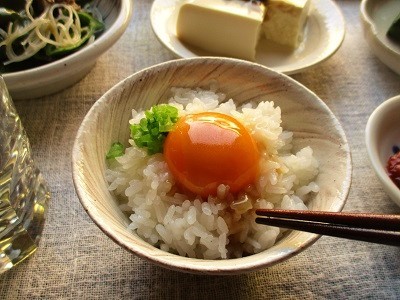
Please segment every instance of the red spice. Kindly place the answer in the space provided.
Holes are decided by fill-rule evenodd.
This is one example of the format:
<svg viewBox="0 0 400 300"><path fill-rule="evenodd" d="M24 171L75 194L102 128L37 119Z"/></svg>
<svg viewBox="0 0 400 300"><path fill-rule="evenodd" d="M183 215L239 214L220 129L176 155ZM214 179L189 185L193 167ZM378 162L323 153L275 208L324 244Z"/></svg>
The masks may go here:
<svg viewBox="0 0 400 300"><path fill-rule="evenodd" d="M400 188L400 151L390 157L387 163L387 169L389 176L394 183Z"/></svg>

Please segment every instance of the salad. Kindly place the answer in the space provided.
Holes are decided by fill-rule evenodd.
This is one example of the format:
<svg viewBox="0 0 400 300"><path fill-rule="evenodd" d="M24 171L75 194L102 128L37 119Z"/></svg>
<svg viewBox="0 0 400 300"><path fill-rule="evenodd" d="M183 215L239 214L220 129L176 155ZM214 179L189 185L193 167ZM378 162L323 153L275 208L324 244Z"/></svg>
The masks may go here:
<svg viewBox="0 0 400 300"><path fill-rule="evenodd" d="M77 51L85 45L92 42L105 28L101 15L92 4L92 1L84 0L3 0L0 6L0 72L4 73L22 70L38 66L53 61Z"/></svg>

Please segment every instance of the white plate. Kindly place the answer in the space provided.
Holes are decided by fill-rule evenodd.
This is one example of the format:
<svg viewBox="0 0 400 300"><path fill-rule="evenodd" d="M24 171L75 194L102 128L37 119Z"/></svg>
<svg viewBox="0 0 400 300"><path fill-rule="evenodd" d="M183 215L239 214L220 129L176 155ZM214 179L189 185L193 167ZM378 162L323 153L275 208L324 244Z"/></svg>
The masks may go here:
<svg viewBox="0 0 400 300"><path fill-rule="evenodd" d="M400 0L363 0L360 7L361 13L361 18L363 26L365 38L374 54L385 64L394 71L400 75L400 43L396 43L386 37L386 34L390 26L400 11Z"/></svg>
<svg viewBox="0 0 400 300"><path fill-rule="evenodd" d="M257 49L256 62L280 72L291 74L302 71L325 60L335 53L340 46L343 40L345 32L345 24L343 16L340 10L334 2L330 0L313 0L310 10L308 21L305 30L304 40L295 51L288 50L281 46L273 44L267 45L267 40L261 39ZM177 6L178 0L154 0L151 10L151 23L154 31L159 40L171 51L178 57L187 58L199 56L208 56L213 54L191 49L177 38L176 34Z"/></svg>

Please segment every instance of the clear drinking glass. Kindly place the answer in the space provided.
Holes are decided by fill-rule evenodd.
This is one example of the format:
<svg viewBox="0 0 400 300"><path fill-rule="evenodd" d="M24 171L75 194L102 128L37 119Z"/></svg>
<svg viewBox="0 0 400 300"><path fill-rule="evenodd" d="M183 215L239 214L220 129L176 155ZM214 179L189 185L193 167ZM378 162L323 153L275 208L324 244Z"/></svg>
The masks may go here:
<svg viewBox="0 0 400 300"><path fill-rule="evenodd" d="M0 74L0 274L11 268L32 254L37 248L44 223L47 206L50 194L42 176L39 171L35 166L31 156L31 151L29 142L13 103L8 92L3 79Z"/></svg>

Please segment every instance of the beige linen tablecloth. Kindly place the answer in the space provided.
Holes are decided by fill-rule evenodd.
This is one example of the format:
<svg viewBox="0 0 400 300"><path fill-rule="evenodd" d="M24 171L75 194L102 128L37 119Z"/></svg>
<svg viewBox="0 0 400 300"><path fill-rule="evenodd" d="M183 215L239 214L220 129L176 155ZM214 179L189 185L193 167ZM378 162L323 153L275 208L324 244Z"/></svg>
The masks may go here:
<svg viewBox="0 0 400 300"><path fill-rule="evenodd" d="M248 274L228 277L197 276L170 271L153 265L123 250L102 233L84 211L74 190L71 173L71 152L75 136L82 119L96 100L113 85L136 71L175 58L157 39L151 29L149 14L152 0L136 0L134 4L134 14L128 29L118 43L99 59L93 70L79 83L59 93L38 99L15 102L32 145L34 157L52 191L52 197L40 247L32 257L12 270L0 276L0 299L194 299L198 298L225 299L389 299L400 298L400 248L327 237L323 237L305 251L289 260L267 269ZM292 76L323 99L342 123L351 147L353 163L353 180L345 211L388 213L400 213L400 208L391 202L373 172L367 154L364 138L366 122L373 109L387 99L400 93L400 77L385 66L373 55L364 39L359 16L359 1L343 0L337 2L345 16L346 26L346 36L340 50L328 60L314 68Z"/></svg>

